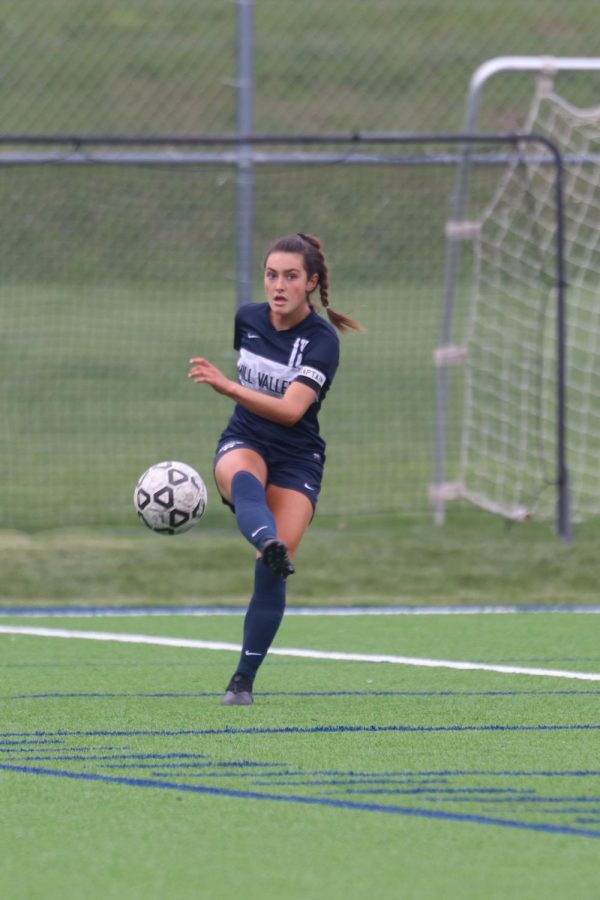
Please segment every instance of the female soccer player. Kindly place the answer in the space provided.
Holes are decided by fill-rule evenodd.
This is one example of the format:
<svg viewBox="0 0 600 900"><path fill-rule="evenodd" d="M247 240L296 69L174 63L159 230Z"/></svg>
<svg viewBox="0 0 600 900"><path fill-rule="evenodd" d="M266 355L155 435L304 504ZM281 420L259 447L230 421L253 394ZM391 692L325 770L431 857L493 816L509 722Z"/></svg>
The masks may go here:
<svg viewBox="0 0 600 900"><path fill-rule="evenodd" d="M243 305L235 317L234 347L239 353L237 364L238 381L231 380L205 358L192 358L189 376L195 383L204 383L236 402L233 413L217 444L214 475L222 500L233 509L240 531L257 550L253 593L245 618L240 661L221 701L225 705L251 705L254 678L275 636L284 613L286 578L294 572L293 558L316 507L325 459L325 443L320 435L317 415L335 374L339 358L339 342L336 330L361 329L356 321L329 308L328 295L328 270L318 237L296 233L279 239L269 250L264 260L264 286L267 303ZM310 299L317 286L330 323L319 317Z"/></svg>

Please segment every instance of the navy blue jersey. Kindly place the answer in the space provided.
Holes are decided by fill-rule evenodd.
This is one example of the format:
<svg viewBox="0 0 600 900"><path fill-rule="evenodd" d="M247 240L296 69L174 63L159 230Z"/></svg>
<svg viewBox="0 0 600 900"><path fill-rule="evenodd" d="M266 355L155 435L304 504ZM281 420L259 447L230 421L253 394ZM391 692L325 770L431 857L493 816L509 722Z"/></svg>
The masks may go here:
<svg viewBox="0 0 600 900"><path fill-rule="evenodd" d="M291 453L324 452L325 444L319 433L318 413L336 372L339 360L339 338L333 326L313 311L299 323L289 330L277 331L270 322L268 303L251 303L238 308L235 320L234 348L239 352L237 364L238 380L242 386L276 397L282 397L291 382L298 381L314 389L316 398L302 418L294 426L285 426L263 418L236 404L227 428L228 432L275 444Z"/></svg>

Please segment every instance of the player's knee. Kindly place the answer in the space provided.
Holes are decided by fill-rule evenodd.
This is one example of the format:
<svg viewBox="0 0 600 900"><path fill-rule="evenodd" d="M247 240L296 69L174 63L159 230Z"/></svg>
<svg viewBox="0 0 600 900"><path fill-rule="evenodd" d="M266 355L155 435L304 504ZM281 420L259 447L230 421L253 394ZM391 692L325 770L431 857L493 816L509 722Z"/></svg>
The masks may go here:
<svg viewBox="0 0 600 900"><path fill-rule="evenodd" d="M236 450L228 453L220 458L215 465L214 475L219 492L226 500L231 501L231 487L234 476L240 472L245 471L254 476L264 485L266 481L266 467L261 457L253 451L247 450Z"/></svg>

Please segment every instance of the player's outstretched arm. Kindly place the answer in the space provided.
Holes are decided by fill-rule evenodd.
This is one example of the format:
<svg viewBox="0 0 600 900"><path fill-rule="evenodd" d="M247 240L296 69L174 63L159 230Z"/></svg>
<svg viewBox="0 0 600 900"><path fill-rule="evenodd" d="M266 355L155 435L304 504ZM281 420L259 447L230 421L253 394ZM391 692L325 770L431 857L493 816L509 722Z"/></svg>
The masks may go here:
<svg viewBox="0 0 600 900"><path fill-rule="evenodd" d="M290 427L300 420L315 399L315 391L307 385L297 382L291 382L284 395L280 398L263 394L241 385L225 376L215 365L205 358L194 358L189 361L191 366L188 377L196 383L208 384L217 392L230 398L257 415L280 424Z"/></svg>

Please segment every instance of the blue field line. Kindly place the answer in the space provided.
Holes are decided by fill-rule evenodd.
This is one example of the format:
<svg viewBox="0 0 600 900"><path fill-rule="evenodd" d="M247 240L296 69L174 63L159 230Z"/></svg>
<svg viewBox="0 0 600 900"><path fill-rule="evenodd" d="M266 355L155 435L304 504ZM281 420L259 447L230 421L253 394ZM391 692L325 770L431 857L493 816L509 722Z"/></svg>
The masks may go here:
<svg viewBox="0 0 600 900"><path fill-rule="evenodd" d="M342 786L358 784L379 784L410 785L447 784L448 778L423 778L394 773L366 773L360 776L353 772L333 772L327 773L313 772L310 776L328 774L330 778L322 781L306 780L307 775L306 771L295 771L281 768L286 763L264 763L264 769L276 768L276 771L246 772L235 772L236 779L252 778L257 785L272 785L281 786L285 784L296 785L330 784ZM201 771L183 771L187 769L199 769L201 765L169 763L160 765L161 771L157 771L156 763L140 764L137 768L155 770L151 773L158 777L172 777L175 769L178 777L223 778L225 773L220 768L229 765L220 763L206 764L206 768ZM133 766L125 765L109 764L101 768L133 768ZM283 778L296 779L286 782L282 781ZM215 771L208 770L211 764ZM260 778L268 779L262 782Z"/></svg>
<svg viewBox="0 0 600 900"><path fill-rule="evenodd" d="M51 755L47 754L43 756L23 756L24 761L28 762L49 761L83 761L128 760L153 759L162 761L166 759L199 759L206 758L206 754L200 753L156 753L152 754L148 753L116 753L108 754L104 752L95 755L85 754L81 751L87 748L77 748L78 753L73 752L69 754L64 753ZM102 748L103 751L108 748Z"/></svg>
<svg viewBox="0 0 600 900"><path fill-rule="evenodd" d="M118 763L106 762L105 768L155 768L159 759L162 769L188 769L201 770L202 777L222 777L224 772L234 770L236 776L253 778L271 776L268 783L273 783L275 779L289 778L306 779L307 771L298 769L290 769L287 763L279 760L259 761L245 759L220 761L211 760L206 754L197 752L149 753L126 752L131 748L108 745L97 747L77 745L74 749L80 754L84 751L95 751L99 754L94 756L69 757L56 755L56 751L64 752L64 747L49 747L46 757L21 757L27 761L40 760L50 761L70 759L101 760L138 760L130 763ZM347 783L358 784L391 783L409 785L446 785L450 778L476 777L513 778L587 778L600 776L600 769L548 769L461 769L368 771L352 769L317 769L311 771L311 778L328 779L318 783L340 784L339 778L349 779ZM10 741L11 747L5 748L0 740L0 753L25 753L29 751L32 743L55 744L66 744L65 738L52 741ZM530 792L530 788L476 788L475 790ZM240 773L239 769L252 770Z"/></svg>
<svg viewBox="0 0 600 900"><path fill-rule="evenodd" d="M596 799L596 801L599 805L599 809L582 808L578 807L568 808L552 808L535 810L538 812L544 813L546 815L561 815L566 814L576 816L580 816L583 814L593 816L597 816L600 811L600 799ZM584 802L592 802L591 798ZM553 802L557 802L557 798L554 798Z"/></svg>
<svg viewBox="0 0 600 900"><path fill-rule="evenodd" d="M259 727L236 728L231 726L223 728L168 730L69 730L22 732L6 732L0 736L6 738L59 736L60 737L99 737L170 736L269 735L387 733L482 733L539 732L600 731L600 724L592 723L555 724L549 723L543 724L519 725L493 724L483 725L450 725L428 726L396 725L337 725L305 727L301 726Z"/></svg>
<svg viewBox="0 0 600 900"><path fill-rule="evenodd" d="M402 779L401 783L432 784L446 784L451 777L534 777L548 778L565 777L586 778L600 776L600 770L530 770L526 771L518 770L456 770L371 772L336 770L314 770L311 775L361 779L366 783L374 783L382 779ZM273 772L273 778L290 777L306 777L305 770L285 770ZM195 766L195 764L181 764L173 763L162 766L162 768L184 768ZM236 773L236 777L252 777L263 776L264 773L249 772L244 774ZM266 767L278 767L286 764L275 762L260 764ZM211 773L203 770L202 777L210 777ZM212 763L215 768L230 764ZM223 773L214 773L217 777ZM139 768L146 767L140 764ZM147 767L153 767L154 763Z"/></svg>
<svg viewBox="0 0 600 900"><path fill-rule="evenodd" d="M442 799L446 802L510 803L525 802L532 798L532 791L525 789L497 788L454 788L440 789L424 787L410 788L395 785L391 783L386 787L371 789L350 784L343 787L346 794L392 795L421 796L434 799ZM278 781L277 786L282 785ZM596 798L595 802L600 802Z"/></svg>
<svg viewBox="0 0 600 900"><path fill-rule="evenodd" d="M554 808L547 810L538 810L546 813L559 814L572 813L577 814L588 811L584 809L566 809L559 805L566 803L593 804L600 808L600 797L555 797L519 796L513 795L504 797L496 796L481 797L481 789L471 789L473 796L467 796L468 789L456 789L455 796L449 796L437 791L425 789L420 790L395 788L369 790L364 788L353 789L344 787L345 792L349 794L426 795L434 799L442 799L446 803L511 804L509 805L526 804L532 805L539 804L553 804ZM595 814L598 810L594 809L589 811Z"/></svg>
<svg viewBox="0 0 600 900"><path fill-rule="evenodd" d="M600 838L600 830L562 825L538 823L471 814L361 802L330 798L316 798L297 795L283 795L201 785L203 786L168 781L105 775L94 773L80 773L27 766L0 764L0 770L28 775L46 776L160 790L180 791L198 794L239 799L299 804L308 806L382 813L448 821L497 826L567 836Z"/></svg>
<svg viewBox="0 0 600 900"><path fill-rule="evenodd" d="M400 691L386 690L382 691L368 690L336 691L266 691L256 692L255 697L346 697L350 696L419 698L424 697L509 697L532 696L551 696L600 695L600 688L594 689L517 690L513 691L502 690L472 691ZM4 697L0 696L0 700L79 699L163 699L186 698L213 698L222 696L222 692L46 692L42 693L8 695Z"/></svg>
<svg viewBox="0 0 600 900"><path fill-rule="evenodd" d="M317 770L311 774L338 779L323 783L340 784L339 778L351 779L347 784L373 784L382 783L395 784L440 785L447 784L450 777L477 777L486 776L494 777L587 778L600 776L600 770L572 771L555 771L551 772L539 771L453 771L434 773L404 772L362 773L341 771L321 772ZM224 766L235 765L245 766L249 763L230 764L216 763L173 763L161 764L160 768L164 770L178 769L180 778L184 769L198 769L202 768L202 772L190 772L191 777L201 774L202 778L223 777L223 771L209 771L209 768L219 769ZM279 770L272 772L256 772L236 773L237 778L253 778L271 776L268 781L263 782L256 780L257 784L284 784L280 781L274 779L289 778L301 779L306 777L306 771ZM146 764L132 765L107 764L104 768L121 768L156 769L156 762ZM285 766L285 763L262 763L265 768ZM531 789L498 788L493 790L511 791L516 790L527 792ZM296 780L288 783L293 784L305 783Z"/></svg>
<svg viewBox="0 0 600 900"><path fill-rule="evenodd" d="M343 617L358 616L435 615L495 615L551 613L570 614L600 614L600 605L564 604L526 604L522 605L473 605L433 606L411 605L379 606L287 606L285 616L338 616ZM61 617L78 618L168 616L244 616L247 606L125 606L121 607L85 605L73 606L20 606L0 607L0 617Z"/></svg>
<svg viewBox="0 0 600 900"><path fill-rule="evenodd" d="M216 777L221 778L234 772L236 778L249 778L256 779L258 775L265 777L269 775L276 777L284 777L285 773L281 768L287 764L283 762L266 762L262 763L249 761L217 762L206 761L208 762L182 763L160 763L160 768L166 770L174 769L178 771L178 777L186 777L188 773L182 773L183 769L194 770L189 772L189 777L198 777L207 778ZM157 766L156 761L151 763L107 763L100 768L108 769L143 769L156 770ZM262 769L261 771L237 772L238 768ZM46 757L45 762L53 761L55 757ZM277 770L271 773L263 771L272 768ZM25 762L32 759L24 757Z"/></svg>
<svg viewBox="0 0 600 900"><path fill-rule="evenodd" d="M65 749L64 747L50 748L45 753L45 748L41 748L37 753L44 754L33 757L25 755L33 749L30 745L23 745L8 748L0 747L0 751L4 757L12 755L28 761L32 759L49 761L60 758L54 754ZM98 747L87 747L78 745L76 749L79 753L84 753L88 754L93 750L98 750ZM101 747L102 752L119 750L122 751L130 748L124 747ZM80 759L90 759L91 757L87 755ZM99 759L109 758L108 757L100 756Z"/></svg>
<svg viewBox="0 0 600 900"><path fill-rule="evenodd" d="M274 772L274 777L264 781L256 779L254 783L261 786L292 787L335 787L349 794L385 794L424 795L446 799L452 794L451 800L456 796L490 794L495 796L509 794L508 800L518 799L521 794L531 795L532 791L525 788L464 787L456 788L443 788L427 786L417 782L415 787L404 781L399 782L389 778L357 779L349 776L346 780L336 779L322 779L306 778L291 780L282 780L278 774ZM371 785L383 785L383 787L371 787ZM596 802L600 802L596 797Z"/></svg>

